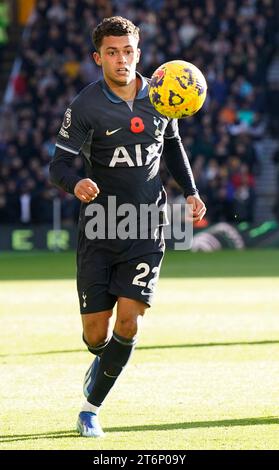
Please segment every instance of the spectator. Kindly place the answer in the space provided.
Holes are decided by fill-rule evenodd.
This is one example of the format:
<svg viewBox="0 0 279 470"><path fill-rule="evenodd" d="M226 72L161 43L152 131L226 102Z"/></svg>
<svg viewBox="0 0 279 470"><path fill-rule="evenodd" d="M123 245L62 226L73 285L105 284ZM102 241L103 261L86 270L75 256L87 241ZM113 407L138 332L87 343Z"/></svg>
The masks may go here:
<svg viewBox="0 0 279 470"><path fill-rule="evenodd" d="M208 81L208 97L203 107L195 117L180 121L180 131L191 162L202 197L207 201L209 221L234 220L234 212L239 214L239 221L247 217L251 220L255 200L254 177L259 168L254 147L263 137L270 124L267 118L267 107L271 109L273 133L278 122L278 86L275 79L276 63L276 24L274 2L267 0L231 0L225 3L214 0L163 1L145 0L141 2L108 0L38 0L22 42L20 53L22 64L20 72L13 80L14 98L9 108L4 108L0 117L0 215L2 221L22 219L22 223L52 221L52 200L59 194L61 198L63 219L68 223L77 220L77 203L74 199L51 189L48 182L48 166L52 156L56 137L65 110L71 100L84 85L100 78L100 71L91 59L92 50L91 31L104 16L120 14L141 25L142 35L140 46L143 52L139 71L149 77L159 65L167 60L182 59L192 62L202 70ZM169 194L170 201L180 197L180 190L170 177L162 161L161 168L163 181ZM74 164L82 174L82 162L78 158ZM1 28L1 7L5 3L0 0L0 32ZM268 71L268 81L264 80Z"/></svg>

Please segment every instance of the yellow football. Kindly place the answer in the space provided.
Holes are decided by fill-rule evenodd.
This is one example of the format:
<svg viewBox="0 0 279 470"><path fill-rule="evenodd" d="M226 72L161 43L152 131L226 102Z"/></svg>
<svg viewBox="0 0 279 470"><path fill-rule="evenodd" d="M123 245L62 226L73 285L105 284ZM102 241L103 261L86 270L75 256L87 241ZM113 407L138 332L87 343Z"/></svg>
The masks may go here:
<svg viewBox="0 0 279 470"><path fill-rule="evenodd" d="M149 86L149 98L155 109L163 115L173 118L183 118L194 115L202 106L205 100L207 91L207 83L201 71L196 66L191 63L180 60L174 60L163 64L153 72Z"/></svg>

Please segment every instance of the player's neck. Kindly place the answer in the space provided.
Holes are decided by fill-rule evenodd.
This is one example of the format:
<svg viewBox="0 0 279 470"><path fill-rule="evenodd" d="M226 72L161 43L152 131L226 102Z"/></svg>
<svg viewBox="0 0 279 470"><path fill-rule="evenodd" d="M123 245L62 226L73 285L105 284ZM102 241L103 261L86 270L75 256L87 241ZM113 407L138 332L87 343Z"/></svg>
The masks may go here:
<svg viewBox="0 0 279 470"><path fill-rule="evenodd" d="M107 84L114 94L121 98L122 100L126 101L130 101L134 100L137 94L137 93L141 86L141 81L139 77L135 77L135 79L131 81L132 82L127 85L123 86L120 86L112 82L107 83Z"/></svg>

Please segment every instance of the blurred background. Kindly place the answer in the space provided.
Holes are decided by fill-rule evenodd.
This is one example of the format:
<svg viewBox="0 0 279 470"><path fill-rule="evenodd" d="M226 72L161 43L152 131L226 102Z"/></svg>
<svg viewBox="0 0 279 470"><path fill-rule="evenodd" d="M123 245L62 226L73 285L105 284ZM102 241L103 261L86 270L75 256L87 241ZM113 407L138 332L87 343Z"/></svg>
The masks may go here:
<svg viewBox="0 0 279 470"><path fill-rule="evenodd" d="M180 130L201 196L207 204L208 210L205 220L195 227L193 249L209 251L224 247L239 248L246 246L279 246L279 146L278 142L279 118L279 6L275 0L231 0L224 2L212 0L0 0L0 221L1 227L0 250L28 251L32 249L66 250L75 246L75 226L78 216L79 200L53 187L49 181L48 168L54 153L56 139L67 105L84 86L100 77L100 71L91 58L93 48L91 38L92 29L106 16L119 15L127 17L140 27L142 56L138 70L148 78L158 66L169 60L182 59L193 63L203 71L208 83L208 96L202 110L192 118L180 120ZM161 172L170 202L182 202L181 192L167 171L162 160ZM83 170L81 158L76 158L76 170L82 175Z"/></svg>

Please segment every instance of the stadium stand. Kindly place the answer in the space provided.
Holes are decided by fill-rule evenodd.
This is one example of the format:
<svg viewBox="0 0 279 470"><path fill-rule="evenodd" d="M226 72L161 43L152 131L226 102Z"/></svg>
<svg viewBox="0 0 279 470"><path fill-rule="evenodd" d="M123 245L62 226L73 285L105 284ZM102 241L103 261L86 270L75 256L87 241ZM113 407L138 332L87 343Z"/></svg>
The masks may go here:
<svg viewBox="0 0 279 470"><path fill-rule="evenodd" d="M53 199L59 197L62 202L62 219L64 224L71 224L77 220L79 202L72 196L56 189L48 182L48 166L53 156L56 138L66 107L79 90L100 77L100 72L91 59L92 47L90 32L103 17L119 14L127 17L140 26L142 55L139 71L148 77L163 62L179 58L192 62L202 70L208 81L208 97L202 110L193 118L181 120L180 131L191 162L198 188L208 207L207 219L209 223L224 221L254 221L256 212L256 181L263 173L263 141L268 134L272 142L270 163L278 147L272 135L278 121L278 112L272 99L272 88L267 80L267 75L278 49L278 37L276 33L276 12L273 0L230 0L226 2L211 0L144 0L140 1L124 0L38 0L22 37L18 54L21 65L11 79L9 96L2 105L0 121L0 219L2 223L51 223L53 215ZM171 201L180 201L182 197L178 187L168 174L162 161L162 178ZM82 173L82 161L76 158L76 169Z"/></svg>

